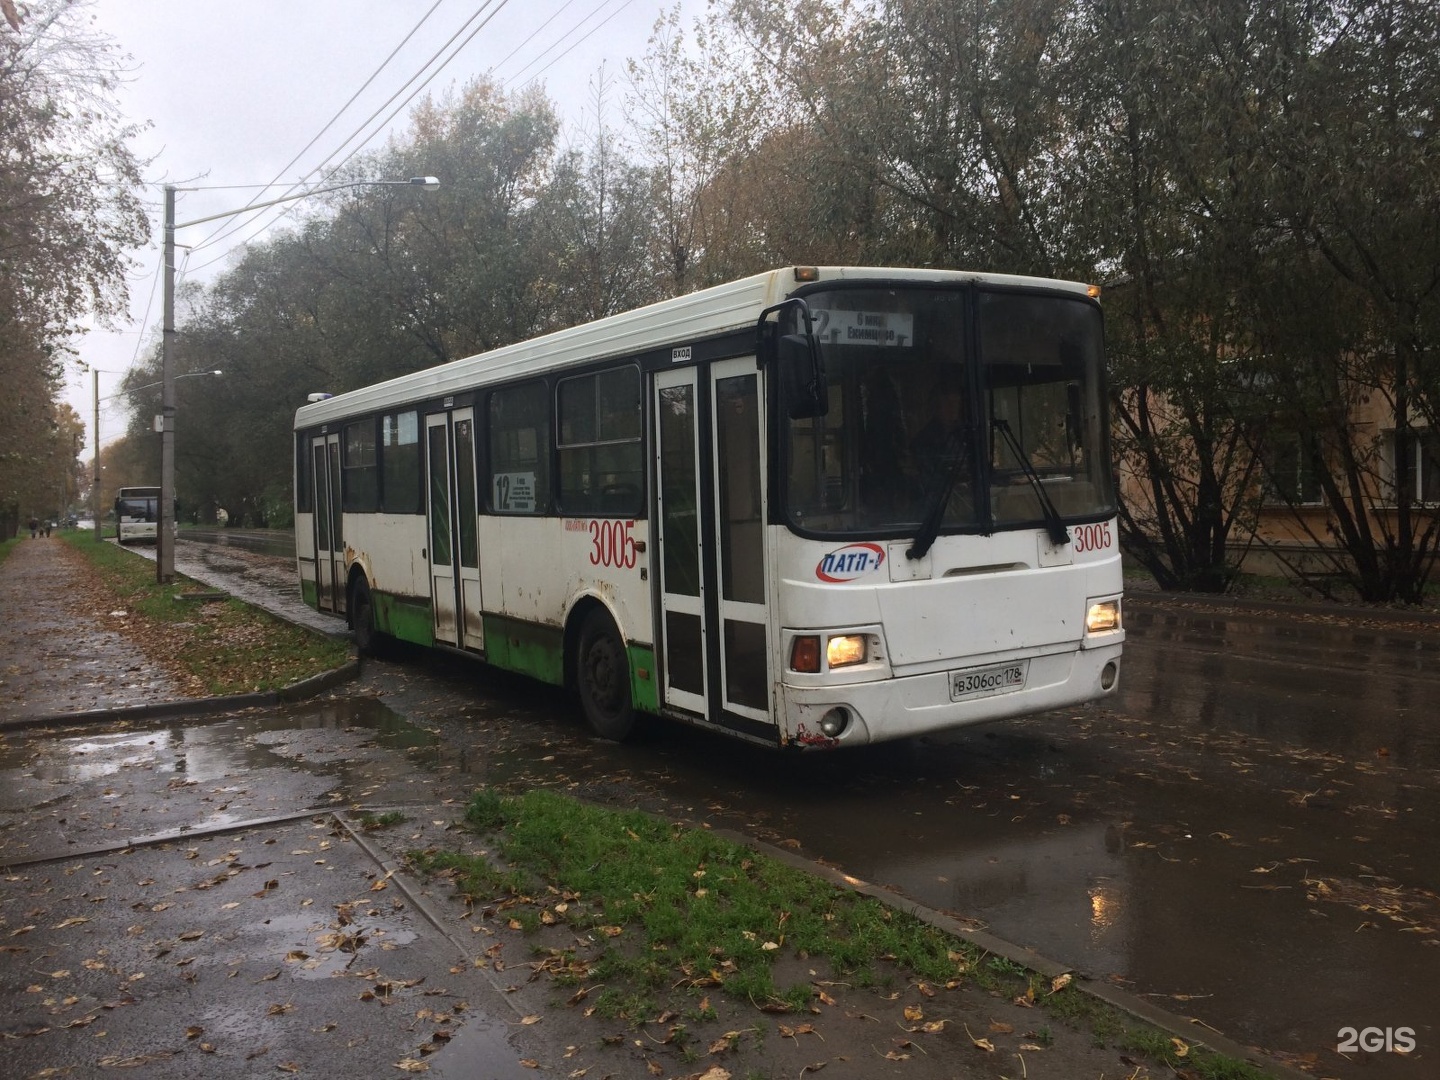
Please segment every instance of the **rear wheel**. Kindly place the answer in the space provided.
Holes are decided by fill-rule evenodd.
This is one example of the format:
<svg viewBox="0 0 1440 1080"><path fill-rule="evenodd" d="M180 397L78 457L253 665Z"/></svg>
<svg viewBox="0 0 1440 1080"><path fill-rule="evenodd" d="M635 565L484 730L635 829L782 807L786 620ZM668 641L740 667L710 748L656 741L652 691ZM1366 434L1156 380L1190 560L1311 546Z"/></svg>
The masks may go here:
<svg viewBox="0 0 1440 1080"><path fill-rule="evenodd" d="M582 625L575 654L574 681L587 722L595 733L606 739L622 741L631 735L635 725L635 714L632 702L628 652L612 620L604 610L597 608L586 616Z"/></svg>
<svg viewBox="0 0 1440 1080"><path fill-rule="evenodd" d="M385 654L388 637L376 628L374 602L366 580L358 577L351 589L348 601L349 622L359 651L363 656L377 657Z"/></svg>

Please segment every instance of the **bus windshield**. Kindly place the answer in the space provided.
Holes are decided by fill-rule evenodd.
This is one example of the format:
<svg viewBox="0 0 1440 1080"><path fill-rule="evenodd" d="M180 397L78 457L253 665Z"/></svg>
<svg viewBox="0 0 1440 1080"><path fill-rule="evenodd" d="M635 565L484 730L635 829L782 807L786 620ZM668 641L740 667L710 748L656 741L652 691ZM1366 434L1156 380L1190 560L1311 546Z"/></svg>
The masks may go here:
<svg viewBox="0 0 1440 1080"><path fill-rule="evenodd" d="M132 494L124 491L116 498L116 509L117 517L125 521L138 522L156 522L158 518L158 508L159 504L158 489L153 489L147 494Z"/></svg>
<svg viewBox="0 0 1440 1080"><path fill-rule="evenodd" d="M943 533L992 531L1043 526L1054 514L1063 520L1094 520L1116 512L1104 417L1102 322L1097 304L1071 293L980 288L869 287L820 289L805 294L829 383L826 415L793 421L781 407L782 424L787 424L785 509L793 528L818 536L913 536L930 526ZM799 314L791 308L789 333L804 332Z"/></svg>

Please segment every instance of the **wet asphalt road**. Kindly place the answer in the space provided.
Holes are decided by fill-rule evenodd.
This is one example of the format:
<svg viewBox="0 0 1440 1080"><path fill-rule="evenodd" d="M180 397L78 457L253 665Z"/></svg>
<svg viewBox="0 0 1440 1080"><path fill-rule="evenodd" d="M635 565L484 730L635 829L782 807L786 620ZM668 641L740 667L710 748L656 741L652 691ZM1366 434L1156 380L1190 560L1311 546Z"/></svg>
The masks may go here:
<svg viewBox="0 0 1440 1080"><path fill-rule="evenodd" d="M304 727L311 710L329 709L329 724L389 725L411 744L375 773L346 771L336 760L291 759L289 768L325 774L337 800L406 802L418 779L432 798L486 783L554 784L595 797L742 828L930 904L973 918L1004 937L1327 1076L1406 1079L1435 1076L1440 1055L1440 868L1435 839L1440 833L1440 627L1148 601L1135 596L1128 609L1129 638L1120 694L1103 707L1049 714L865 752L796 759L664 724L635 744L619 748L588 738L565 699L553 690L447 658L416 655L369 667L351 700L287 710L283 724ZM1334 1053L1343 1027L1413 1028L1415 1053ZM204 738L199 723L165 727L192 742L214 744L234 771L277 736L256 731Z"/></svg>

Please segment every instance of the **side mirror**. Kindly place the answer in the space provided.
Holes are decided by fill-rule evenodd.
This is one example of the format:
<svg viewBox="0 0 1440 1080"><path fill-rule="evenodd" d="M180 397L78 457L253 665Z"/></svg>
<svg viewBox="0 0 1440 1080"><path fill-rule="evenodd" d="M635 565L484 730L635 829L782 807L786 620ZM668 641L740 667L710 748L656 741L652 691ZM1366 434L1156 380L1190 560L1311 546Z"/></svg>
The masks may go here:
<svg viewBox="0 0 1440 1080"><path fill-rule="evenodd" d="M811 338L803 334L782 335L777 342L776 357L780 380L789 418L794 420L825 416L828 412L829 400L827 380L816 349Z"/></svg>

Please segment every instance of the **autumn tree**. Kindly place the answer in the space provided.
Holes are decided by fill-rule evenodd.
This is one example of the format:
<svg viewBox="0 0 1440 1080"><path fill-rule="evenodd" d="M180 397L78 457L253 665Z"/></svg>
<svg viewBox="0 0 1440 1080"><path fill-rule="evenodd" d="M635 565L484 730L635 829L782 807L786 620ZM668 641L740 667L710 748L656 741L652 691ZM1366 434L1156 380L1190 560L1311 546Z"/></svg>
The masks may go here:
<svg viewBox="0 0 1440 1080"><path fill-rule="evenodd" d="M119 119L112 94L123 71L112 44L88 28L85 0L38 0L8 9L0 30L0 240L0 381L8 388L0 403L0 505L12 514L54 489L53 462L44 449L63 421L57 402L66 363L73 361L72 339L88 316L105 320L124 310L126 250L144 241L149 227L138 197L139 165L126 143L136 130Z"/></svg>

